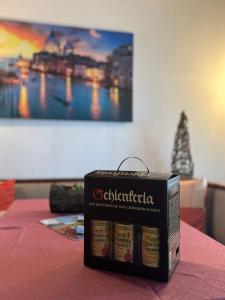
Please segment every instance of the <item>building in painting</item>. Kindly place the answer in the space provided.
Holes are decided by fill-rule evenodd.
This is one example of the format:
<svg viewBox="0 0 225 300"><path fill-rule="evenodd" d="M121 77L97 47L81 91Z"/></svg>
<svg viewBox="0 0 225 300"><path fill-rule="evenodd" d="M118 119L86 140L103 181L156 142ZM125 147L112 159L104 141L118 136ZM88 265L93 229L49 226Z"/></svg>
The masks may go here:
<svg viewBox="0 0 225 300"><path fill-rule="evenodd" d="M16 68L17 59L13 58L1 58L0 56L0 70L7 72L17 72L17 66Z"/></svg>
<svg viewBox="0 0 225 300"><path fill-rule="evenodd" d="M57 54L61 53L60 52L60 42L56 36L56 34L54 30L52 30L45 44L44 51L48 53Z"/></svg>
<svg viewBox="0 0 225 300"><path fill-rule="evenodd" d="M86 75L86 68L96 68L97 64L95 60L89 57L85 56L76 55L73 41L68 39L62 48L60 42L56 35L54 31L51 32L47 39L44 47L42 51L33 54L33 57L31 67L33 70L41 72L46 72L54 74L65 75L67 76L69 70L73 70L70 72L72 76L79 77L85 79Z"/></svg>
<svg viewBox="0 0 225 300"><path fill-rule="evenodd" d="M29 62L31 61L25 58L21 55L20 54L17 60L16 65L16 66L19 70L21 75L22 80L23 79L27 78L28 74L29 76L31 62Z"/></svg>
<svg viewBox="0 0 225 300"><path fill-rule="evenodd" d="M84 56L75 54L75 45L72 40L68 39L63 46L61 44L54 31L51 32L47 39L43 50L37 53L34 53L31 68L36 71L45 72L66 76L69 74L74 77L86 80L103 82L109 86L117 86L126 89L131 89L132 85L132 45L123 45L115 49L109 57L107 62L99 62L88 56Z"/></svg>
<svg viewBox="0 0 225 300"><path fill-rule="evenodd" d="M132 88L132 46L130 45L123 45L113 51L112 55L108 57L108 79L110 79L113 85L116 85L121 88L130 89Z"/></svg>
<svg viewBox="0 0 225 300"><path fill-rule="evenodd" d="M71 40L67 40L67 41L64 46L63 53L64 57L65 56L69 55L74 54L74 46L72 41Z"/></svg>
<svg viewBox="0 0 225 300"><path fill-rule="evenodd" d="M85 79L91 81L96 81L101 82L105 80L105 74L104 70L101 69L96 67L97 68L87 68L85 74Z"/></svg>
<svg viewBox="0 0 225 300"><path fill-rule="evenodd" d="M18 84L19 80L19 76L18 72L17 61L16 59L10 59L12 58L6 59L1 59L0 57L0 86L5 85Z"/></svg>
<svg viewBox="0 0 225 300"><path fill-rule="evenodd" d="M76 64L75 63L74 70L74 75L76 78L85 79L85 76L87 68L86 65Z"/></svg>
<svg viewBox="0 0 225 300"><path fill-rule="evenodd" d="M33 58L32 65L32 69L37 71L46 72L51 72L53 68L55 70L56 63L57 59L57 54L50 53L46 51L40 51L42 52L34 53Z"/></svg>

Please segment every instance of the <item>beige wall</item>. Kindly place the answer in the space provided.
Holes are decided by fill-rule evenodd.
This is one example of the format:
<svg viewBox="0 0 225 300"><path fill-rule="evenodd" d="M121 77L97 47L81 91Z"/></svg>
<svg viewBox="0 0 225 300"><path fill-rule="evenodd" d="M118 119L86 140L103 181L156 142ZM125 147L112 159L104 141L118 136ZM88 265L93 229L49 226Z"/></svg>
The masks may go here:
<svg viewBox="0 0 225 300"><path fill-rule="evenodd" d="M131 31L135 34L134 65L134 122L126 124L107 123L42 121L0 120L0 177L33 178L64 177L78 177L90 170L97 168L114 169L121 159L129 155L138 155L144 158L153 171L169 170L174 136L180 112L184 109L188 114L193 158L195 163L195 176L205 176L214 181L225 182L224 154L225 150L225 0L104 0L66 0L62 1L44 0L0 0L0 17L8 18L106 29Z"/></svg>

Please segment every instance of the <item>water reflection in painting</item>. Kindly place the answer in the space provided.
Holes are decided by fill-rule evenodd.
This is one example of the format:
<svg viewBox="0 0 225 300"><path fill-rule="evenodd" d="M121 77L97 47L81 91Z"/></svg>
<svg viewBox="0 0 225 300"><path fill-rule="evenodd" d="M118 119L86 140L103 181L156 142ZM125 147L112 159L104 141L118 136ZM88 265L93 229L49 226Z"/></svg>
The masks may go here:
<svg viewBox="0 0 225 300"><path fill-rule="evenodd" d="M20 89L20 93L19 104L18 106L19 112L21 116L21 117L25 118L29 118L29 112L28 95L28 91L26 86L24 85L22 85Z"/></svg>
<svg viewBox="0 0 225 300"><path fill-rule="evenodd" d="M46 86L45 73L41 73L40 76L40 105L43 110L47 109L46 108Z"/></svg>
<svg viewBox="0 0 225 300"><path fill-rule="evenodd" d="M66 78L66 99L69 104L71 102L73 98L72 93L71 82L71 78L72 77L68 76Z"/></svg>
<svg viewBox="0 0 225 300"><path fill-rule="evenodd" d="M101 109L99 101L99 86L97 82L93 82L92 87L92 99L91 114L94 120L99 119L100 113L101 113Z"/></svg>
<svg viewBox="0 0 225 300"><path fill-rule="evenodd" d="M132 34L106 31L47 25L1 20L0 25L0 37L4 45L0 49L0 118L27 118L89 120L126 121L132 121L132 62L133 58L132 51ZM26 46L22 47L24 39L26 35Z"/></svg>

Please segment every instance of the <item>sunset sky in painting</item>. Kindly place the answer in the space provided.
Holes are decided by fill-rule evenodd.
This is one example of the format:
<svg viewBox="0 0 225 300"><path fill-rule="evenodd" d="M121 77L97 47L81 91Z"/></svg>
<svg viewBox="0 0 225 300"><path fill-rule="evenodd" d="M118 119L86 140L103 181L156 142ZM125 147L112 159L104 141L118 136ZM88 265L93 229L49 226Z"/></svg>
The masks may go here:
<svg viewBox="0 0 225 300"><path fill-rule="evenodd" d="M12 23L8 22L0 21L0 57L13 57L17 56L21 54L27 57L31 58L33 53L39 51L43 49L46 38L42 33L35 30L31 26L20 23Z"/></svg>
<svg viewBox="0 0 225 300"><path fill-rule="evenodd" d="M68 27L63 26L47 25L32 23L19 22L0 20L0 58L15 58L21 55L27 58L32 58L33 53L43 50L47 38L52 30L54 30L62 48L68 39L75 45L75 53L77 54L90 56L99 61L105 61L107 56L112 53L112 50L124 44L132 44L132 35L127 33L123 33L99 30Z"/></svg>

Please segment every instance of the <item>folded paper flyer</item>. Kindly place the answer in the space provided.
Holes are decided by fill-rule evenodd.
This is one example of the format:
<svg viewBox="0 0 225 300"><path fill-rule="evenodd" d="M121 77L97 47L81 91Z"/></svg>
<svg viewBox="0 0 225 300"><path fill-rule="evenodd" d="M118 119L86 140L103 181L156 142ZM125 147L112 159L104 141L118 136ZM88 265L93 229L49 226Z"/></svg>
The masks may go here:
<svg viewBox="0 0 225 300"><path fill-rule="evenodd" d="M83 239L84 233L84 218L83 214L77 214L73 215L70 215L58 217L42 220L41 219L40 223L45 225L48 227L72 240L78 240Z"/></svg>

